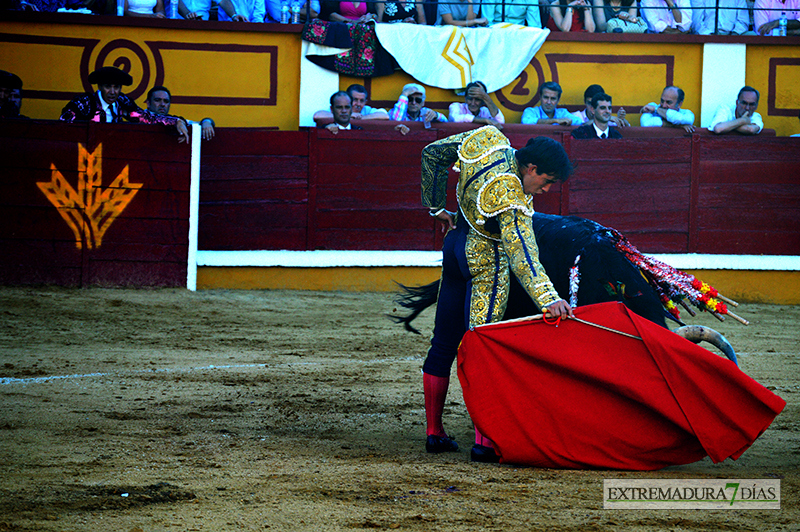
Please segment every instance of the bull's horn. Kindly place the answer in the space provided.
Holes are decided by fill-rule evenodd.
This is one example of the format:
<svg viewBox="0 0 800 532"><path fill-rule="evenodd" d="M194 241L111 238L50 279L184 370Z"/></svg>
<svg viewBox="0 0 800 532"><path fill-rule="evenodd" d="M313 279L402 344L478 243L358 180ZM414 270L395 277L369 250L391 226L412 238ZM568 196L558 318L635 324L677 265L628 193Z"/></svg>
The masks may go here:
<svg viewBox="0 0 800 532"><path fill-rule="evenodd" d="M696 325L688 325L677 328L673 332L686 339L698 344L702 341L708 342L715 346L730 360L738 365L737 358L735 353L731 345L722 334L710 328Z"/></svg>

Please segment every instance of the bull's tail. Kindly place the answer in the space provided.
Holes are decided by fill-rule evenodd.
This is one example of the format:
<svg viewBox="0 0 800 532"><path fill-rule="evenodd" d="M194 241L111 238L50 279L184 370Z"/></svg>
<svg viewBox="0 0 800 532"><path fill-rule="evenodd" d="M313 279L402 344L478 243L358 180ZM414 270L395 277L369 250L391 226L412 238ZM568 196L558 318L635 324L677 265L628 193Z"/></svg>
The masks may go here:
<svg viewBox="0 0 800 532"><path fill-rule="evenodd" d="M389 318L399 324L403 324L406 330L420 335L418 330L411 325L411 322L423 311L437 302L439 289L440 279L427 285L410 287L397 283L401 291L397 296L396 303L411 312L406 316L402 316L388 315Z"/></svg>

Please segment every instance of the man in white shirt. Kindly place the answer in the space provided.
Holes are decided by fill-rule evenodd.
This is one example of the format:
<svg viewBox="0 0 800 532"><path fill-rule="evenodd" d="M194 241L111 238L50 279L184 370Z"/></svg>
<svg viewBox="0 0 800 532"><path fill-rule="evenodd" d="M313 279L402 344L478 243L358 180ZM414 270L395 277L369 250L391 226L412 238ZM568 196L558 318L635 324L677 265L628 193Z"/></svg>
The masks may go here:
<svg viewBox="0 0 800 532"><path fill-rule="evenodd" d="M367 89L363 86L358 84L352 84L345 90L351 99L351 119L364 120L388 120L389 118L387 111L380 108L374 108L366 104L368 97ZM313 116L314 121L318 120L329 119L333 117L332 113L327 110L319 110Z"/></svg>
<svg viewBox="0 0 800 532"><path fill-rule="evenodd" d="M754 87L746 86L740 90L734 105L721 104L718 108L708 129L718 135L735 131L741 134L754 135L760 133L763 128L763 121L761 115L756 112L760 95Z"/></svg>
<svg viewBox="0 0 800 532"><path fill-rule="evenodd" d="M692 9L692 32L699 35L708 35L712 34L725 35L742 35L748 32L750 21L750 14L746 0L691 0Z"/></svg>
<svg viewBox="0 0 800 532"><path fill-rule="evenodd" d="M652 102L641 108L640 126L645 127L682 127L687 132L691 133L695 131L693 124L695 118L692 111L685 109L680 109L684 100L684 91L678 87L672 86L668 86L662 92L660 105Z"/></svg>
<svg viewBox="0 0 800 532"><path fill-rule="evenodd" d="M480 81L474 81L467 84L465 91L465 102L455 102L450 105L448 121L453 122L469 122L480 124L493 125L499 129L502 129L505 122L502 112L492 100L487 91L486 85Z"/></svg>
<svg viewBox="0 0 800 532"><path fill-rule="evenodd" d="M690 0L641 0L640 5L640 10L648 25L648 29L653 33L677 34L682 33L689 33L692 23L691 5Z"/></svg>

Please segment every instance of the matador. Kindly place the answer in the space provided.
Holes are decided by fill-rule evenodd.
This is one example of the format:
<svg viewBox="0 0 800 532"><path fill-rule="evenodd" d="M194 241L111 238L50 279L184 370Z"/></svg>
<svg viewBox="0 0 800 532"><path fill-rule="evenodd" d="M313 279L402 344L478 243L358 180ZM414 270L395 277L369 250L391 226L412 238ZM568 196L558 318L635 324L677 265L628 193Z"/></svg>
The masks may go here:
<svg viewBox="0 0 800 532"><path fill-rule="evenodd" d="M556 182L566 180L572 172L572 166L562 146L548 137L534 137L520 150L513 149L508 139L494 126L486 126L479 129L451 136L428 145L422 152L422 203L430 209L430 214L450 228L444 240L442 275L432 340L423 368L427 429L426 451L433 453L458 451L457 443L444 432L442 420L451 367L466 328L501 320L508 301L511 271L539 309L554 317L572 316L572 309L557 293L538 259L538 250L533 230L533 196L545 192ZM476 428L475 444L470 452L472 461L495 462L499 459L491 444ZM457 186L458 213L445 211L448 176L450 166L460 174Z"/></svg>

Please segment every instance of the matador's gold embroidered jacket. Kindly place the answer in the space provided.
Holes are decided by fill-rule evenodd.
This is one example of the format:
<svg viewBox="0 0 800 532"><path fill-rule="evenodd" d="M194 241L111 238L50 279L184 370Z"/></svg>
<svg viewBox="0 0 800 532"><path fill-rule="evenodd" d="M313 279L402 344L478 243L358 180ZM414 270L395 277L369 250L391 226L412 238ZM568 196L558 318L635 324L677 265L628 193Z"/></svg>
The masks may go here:
<svg viewBox="0 0 800 532"><path fill-rule="evenodd" d="M458 223L469 223L465 253L472 278L470 310L470 326L497 321L503 317L508 297L510 268L537 305L542 308L560 299L538 259L538 249L534 235L532 217L533 213L532 196L525 194L514 150L505 136L493 126L486 126L479 129L455 135L428 145L422 153L422 203L433 210L444 208L446 202L448 169L452 164L460 174L456 192L460 211Z"/></svg>

